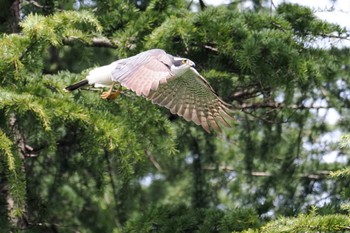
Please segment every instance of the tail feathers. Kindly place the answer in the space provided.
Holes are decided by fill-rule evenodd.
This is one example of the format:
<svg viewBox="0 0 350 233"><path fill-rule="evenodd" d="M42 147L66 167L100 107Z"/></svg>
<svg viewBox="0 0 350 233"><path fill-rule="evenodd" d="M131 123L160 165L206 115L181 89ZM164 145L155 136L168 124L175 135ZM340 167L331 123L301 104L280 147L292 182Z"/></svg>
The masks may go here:
<svg viewBox="0 0 350 233"><path fill-rule="evenodd" d="M83 80L78 82L74 84L70 85L66 87L65 86L65 90L70 92L75 90L79 88L88 84L88 80L86 79Z"/></svg>

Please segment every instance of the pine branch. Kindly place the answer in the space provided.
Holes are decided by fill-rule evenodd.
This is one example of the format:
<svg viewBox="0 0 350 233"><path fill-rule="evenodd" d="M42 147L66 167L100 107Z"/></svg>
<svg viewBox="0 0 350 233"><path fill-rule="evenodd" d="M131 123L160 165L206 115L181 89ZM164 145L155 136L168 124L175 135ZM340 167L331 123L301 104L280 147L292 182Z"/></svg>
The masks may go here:
<svg viewBox="0 0 350 233"><path fill-rule="evenodd" d="M114 48L114 49L119 47L118 46L110 40L106 38L93 38L90 44L86 44L93 47L97 47ZM62 42L65 45L72 46L78 42L80 42L87 43L79 38L68 37L63 39ZM34 39L24 51L20 57L19 60L23 60L23 59L38 43L38 41Z"/></svg>
<svg viewBox="0 0 350 233"><path fill-rule="evenodd" d="M200 7L202 11L205 10L206 6L203 0L199 0L200 6Z"/></svg>
<svg viewBox="0 0 350 233"><path fill-rule="evenodd" d="M90 44L86 44L93 47L97 47L114 48L114 49L118 48L118 46L110 40L106 38L97 38L97 37L92 39ZM63 45L72 46L78 42L80 42L87 43L79 38L67 37L62 40ZM23 60L23 59L34 47L38 42L37 40L33 40L29 45L24 51L20 57L19 60Z"/></svg>
<svg viewBox="0 0 350 233"><path fill-rule="evenodd" d="M118 47L115 42L113 42L110 40L106 38L98 38L96 37L95 39L94 37L89 45L93 47L98 47L115 48L113 49L118 48ZM71 37L69 37L63 39L63 44L66 45L71 46L75 44L77 42L83 42L81 41L83 40Z"/></svg>
<svg viewBox="0 0 350 233"><path fill-rule="evenodd" d="M207 7L203 0L199 0L200 7L202 11L205 10L206 6ZM191 0L187 7L188 10L190 10L192 3L193 5L193 0Z"/></svg>
<svg viewBox="0 0 350 233"><path fill-rule="evenodd" d="M31 40L30 44L28 46L23 52L19 58L20 61L22 61L27 54L32 50L33 50L34 46L36 46L38 44L38 40Z"/></svg>
<svg viewBox="0 0 350 233"><path fill-rule="evenodd" d="M149 150L145 150L145 153L148 158L153 165L158 171L162 171L162 168L155 158L150 152Z"/></svg>
<svg viewBox="0 0 350 233"><path fill-rule="evenodd" d="M299 105L295 104L291 105L286 105L282 103L276 102L262 102L264 103L260 103L246 104L245 103L238 105L234 105L233 108L242 110L249 109L260 109L264 108L277 109L293 109L297 110L314 109L318 110L319 109L326 109L333 108L330 106L323 106L311 104L312 105L302 105L304 104Z"/></svg>
<svg viewBox="0 0 350 233"><path fill-rule="evenodd" d="M265 88L261 87L257 88L257 84L253 84L248 86L242 87L238 87L242 89L242 90L232 93L230 97L231 98L234 100L240 101L244 99L247 99L256 97L262 95L262 93L265 93L270 91L272 89L268 88Z"/></svg>
<svg viewBox="0 0 350 233"><path fill-rule="evenodd" d="M42 9L45 7L43 6L36 1L32 0L27 0L28 3L35 6L36 7Z"/></svg>
<svg viewBox="0 0 350 233"><path fill-rule="evenodd" d="M218 50L218 49L209 45L204 45L204 48L216 53L220 52Z"/></svg>
<svg viewBox="0 0 350 233"><path fill-rule="evenodd" d="M241 109L244 113L260 120L270 124L283 123L285 123L285 121L281 121L283 122L280 121L274 120L269 120L265 118L264 118L252 113L253 112L250 112L244 109Z"/></svg>
<svg viewBox="0 0 350 233"><path fill-rule="evenodd" d="M302 178L304 178L312 180L321 180L327 178L332 172L333 171L322 170L311 173L304 173L297 175L297 177ZM222 172L237 172L237 170L231 167L225 166L219 166L218 168L216 167L204 167L203 170L212 171L218 171L218 170ZM256 177L271 177L278 176L269 172L252 171L250 174L251 176Z"/></svg>
<svg viewBox="0 0 350 233"><path fill-rule="evenodd" d="M187 7L187 10L190 10L191 6L193 2L193 0L191 0Z"/></svg>
<svg viewBox="0 0 350 233"><path fill-rule="evenodd" d="M336 35L326 34L319 34L319 36L321 36L323 38L331 38L345 40L350 40L350 34L347 33L345 36Z"/></svg>

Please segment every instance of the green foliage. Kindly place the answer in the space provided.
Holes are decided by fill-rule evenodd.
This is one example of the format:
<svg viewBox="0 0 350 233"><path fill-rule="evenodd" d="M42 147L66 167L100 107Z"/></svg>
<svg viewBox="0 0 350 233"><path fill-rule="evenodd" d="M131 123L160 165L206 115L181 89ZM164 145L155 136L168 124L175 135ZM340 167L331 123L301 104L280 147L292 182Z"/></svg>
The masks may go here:
<svg viewBox="0 0 350 233"><path fill-rule="evenodd" d="M9 92L5 90L1 90L0 99L0 108L5 110L7 112L16 112L21 115L25 115L26 112L32 112L40 121L45 131L49 131L50 129L50 120L42 105L37 101L35 97L29 94L20 94L13 92Z"/></svg>
<svg viewBox="0 0 350 233"><path fill-rule="evenodd" d="M339 144L341 149L342 148L348 149L350 146L350 136L348 133L347 135L343 135Z"/></svg>
<svg viewBox="0 0 350 233"><path fill-rule="evenodd" d="M277 10L278 14L281 14L291 25L295 33L299 36L303 37L305 40L307 36L311 40L316 39L309 36L325 36L328 34L335 32L341 34L345 33L345 29L337 25L333 25L328 23L324 21L319 20L314 14L311 9L302 6L290 4L284 4L280 5Z"/></svg>
<svg viewBox="0 0 350 233"><path fill-rule="evenodd" d="M32 14L28 15L25 21L20 24L22 28L22 32L32 40L36 41L41 40L49 42L52 46L57 46L62 44L62 39L69 37L82 40L88 42L89 35L91 36L93 31L100 32L102 31L102 27L97 20L94 15L87 11L63 11L63 12L55 14L51 16L41 16L36 14ZM89 34L85 32L89 31Z"/></svg>
<svg viewBox="0 0 350 233"><path fill-rule="evenodd" d="M255 212L250 209L242 209L238 208L232 210L224 211L212 208L204 209L192 209L185 206L169 206L171 205L155 208L147 211L140 216L128 222L123 232L181 232L192 232L211 233L222 232L222 233L240 230L247 228L255 228L259 226L259 221Z"/></svg>
<svg viewBox="0 0 350 233"><path fill-rule="evenodd" d="M348 138L344 137L339 153L338 142L329 139L339 132L346 134L348 130L350 102L348 96L350 84L349 50L336 48L324 49L313 46L312 42L333 35L343 35L344 29L317 19L309 8L283 3L275 11L238 11L234 6L208 7L204 11L192 12L187 9L189 3L181 0L119 1L36 1L46 6L39 8L27 1L23 6L23 19L20 23L21 32L15 34L3 33L0 38L0 189L5 190L0 197L0 224L10 226L8 231L18 230L14 220L24 218L29 222L25 232L112 232L332 232L348 230L349 170L346 166ZM99 97L101 90L87 88L71 93L63 92L64 87L85 77L90 69L150 48L162 48L172 54L188 58L196 62L196 68L212 85L220 97L231 104L236 121L232 128L218 135L207 135L200 127L179 118L126 90L116 101L105 101ZM95 37L109 39L116 49L100 48L93 43ZM334 124L326 121L323 114L328 111L339 112L342 120ZM339 161L324 162L325 155L338 153ZM311 206L320 207L319 213L305 214ZM14 201L14 208L10 210L6 202L9 197ZM256 1L257 10L262 8L262 1ZM1 27L2 32L8 32L8 26Z"/></svg>
<svg viewBox="0 0 350 233"><path fill-rule="evenodd" d="M350 168L348 167L346 168L332 172L331 175L331 176L336 177L346 176L350 176Z"/></svg>
<svg viewBox="0 0 350 233"><path fill-rule="evenodd" d="M2 158L0 161L4 159L6 164L5 170L7 170L6 174L6 178L9 182L8 191L12 198L12 207L13 208L9 209L8 216L11 218L21 216L23 215L24 208L25 202L25 181L23 171L21 171L22 166L22 162L19 157L17 153L13 153L13 144L11 140L5 135L3 131L0 130L0 146L1 154L6 158ZM1 169L0 172L4 172Z"/></svg>
<svg viewBox="0 0 350 233"><path fill-rule="evenodd" d="M86 11L77 12L75 11L64 11L51 16L28 15L25 21L21 22L21 24L23 34L19 35L3 35L0 39L0 54L2 58L0 62L0 73L3 78L2 83L6 83L11 82L13 78L19 79L27 76L27 73L38 72L43 67L42 60L40 58L49 45L57 46L62 45L62 40L65 38L73 38L84 41L90 42L92 36L101 31L102 29L95 17L90 13Z"/></svg>
<svg viewBox="0 0 350 233"><path fill-rule="evenodd" d="M3 133L5 132L0 131L0 136L1 140L0 145L0 149L2 150L2 154L4 155L7 165L9 171L11 172L15 171L15 167L14 156L12 152L12 141Z"/></svg>
<svg viewBox="0 0 350 233"><path fill-rule="evenodd" d="M313 213L309 214L302 214L297 217L293 218L282 217L276 220L270 222L258 230L246 230L240 232L248 233L259 232L278 233L287 232L291 233L304 232L310 232L314 233L321 232L346 232L349 228L350 221L348 216L342 215L330 215L320 216Z"/></svg>

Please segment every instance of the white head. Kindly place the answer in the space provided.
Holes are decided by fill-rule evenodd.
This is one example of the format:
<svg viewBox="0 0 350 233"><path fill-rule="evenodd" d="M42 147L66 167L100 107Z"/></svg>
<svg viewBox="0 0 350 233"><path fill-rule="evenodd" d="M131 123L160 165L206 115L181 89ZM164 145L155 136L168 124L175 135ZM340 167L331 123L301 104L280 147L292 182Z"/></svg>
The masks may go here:
<svg viewBox="0 0 350 233"><path fill-rule="evenodd" d="M175 74L176 76L180 76L186 72L192 67L195 67L195 63L194 62L190 60L185 58L175 57L173 59L173 63L171 66L171 72Z"/></svg>

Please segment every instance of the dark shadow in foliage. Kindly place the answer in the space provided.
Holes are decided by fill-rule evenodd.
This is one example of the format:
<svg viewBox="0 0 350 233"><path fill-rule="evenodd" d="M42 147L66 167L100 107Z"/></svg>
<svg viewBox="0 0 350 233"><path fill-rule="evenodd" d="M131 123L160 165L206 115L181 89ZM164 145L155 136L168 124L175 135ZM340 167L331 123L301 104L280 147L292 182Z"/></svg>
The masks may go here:
<svg viewBox="0 0 350 233"><path fill-rule="evenodd" d="M248 209L236 208L238 209L224 211L216 208L196 209L192 209L183 205L174 206L168 205L164 205L147 211L142 215L128 221L123 231L124 232L132 233L145 232L155 232L159 233L178 232L222 233L236 231L241 231L250 228L258 228L260 224L257 213L252 209Z"/></svg>

